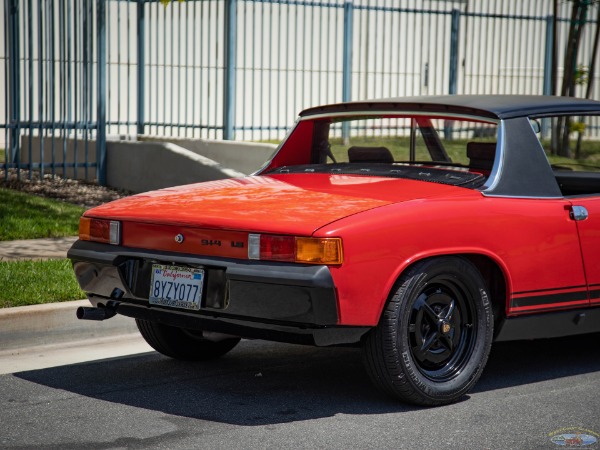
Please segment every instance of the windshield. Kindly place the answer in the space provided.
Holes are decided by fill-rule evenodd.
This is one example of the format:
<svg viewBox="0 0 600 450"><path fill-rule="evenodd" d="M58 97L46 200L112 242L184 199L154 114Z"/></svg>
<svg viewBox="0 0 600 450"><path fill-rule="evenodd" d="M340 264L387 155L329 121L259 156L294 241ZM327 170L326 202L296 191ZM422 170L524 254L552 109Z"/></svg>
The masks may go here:
<svg viewBox="0 0 600 450"><path fill-rule="evenodd" d="M397 177L423 180L468 187L478 187L484 184L493 167L496 152L497 124L487 120L418 115L412 116L401 116L337 117L311 120L313 125L310 146L310 154L304 164L290 163L276 169L270 173L328 172L335 173Z"/></svg>

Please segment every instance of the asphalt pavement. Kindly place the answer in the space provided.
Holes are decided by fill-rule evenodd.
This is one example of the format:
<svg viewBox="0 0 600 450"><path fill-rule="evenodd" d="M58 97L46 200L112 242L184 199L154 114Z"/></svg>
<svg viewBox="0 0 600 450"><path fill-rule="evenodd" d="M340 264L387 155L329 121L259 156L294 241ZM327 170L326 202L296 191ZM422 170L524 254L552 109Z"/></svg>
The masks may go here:
<svg viewBox="0 0 600 450"><path fill-rule="evenodd" d="M435 408L414 407L392 400L378 393L371 383L361 363L361 350L350 348L318 348L269 342L244 340L220 360L194 363L170 359L155 352L144 351L128 356L98 358L94 361L67 363L48 368L33 368L0 375L0 449L30 449L211 449L341 449L495 450L560 449L571 437L574 447L597 449L600 436L600 348L597 335L560 339L495 344L482 377L470 394L456 404ZM95 353L97 346L96 342L77 352L84 356ZM41 359L50 358L52 353L45 353ZM123 342L113 345L116 350Z"/></svg>

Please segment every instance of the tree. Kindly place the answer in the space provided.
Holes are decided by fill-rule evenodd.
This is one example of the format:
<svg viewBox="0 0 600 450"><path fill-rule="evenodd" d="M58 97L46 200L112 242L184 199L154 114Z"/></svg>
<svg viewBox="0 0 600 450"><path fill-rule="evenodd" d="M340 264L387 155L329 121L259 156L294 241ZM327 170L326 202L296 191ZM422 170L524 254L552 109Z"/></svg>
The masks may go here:
<svg viewBox="0 0 600 450"><path fill-rule="evenodd" d="M162 6L166 6L165 7L169 5L173 0L160 0L160 3L164 5ZM180 2L187 1L185 0L177 0Z"/></svg>
<svg viewBox="0 0 600 450"><path fill-rule="evenodd" d="M594 38L594 42L587 73L587 83L585 99L590 99L592 94L594 79L594 75L597 57L600 41L600 6L597 10L596 24L596 28ZM575 158L580 160L581 156L581 143L583 135L583 130L578 132L578 137L576 149L576 153Z"/></svg>
<svg viewBox="0 0 600 450"><path fill-rule="evenodd" d="M593 50L590 59L589 69L577 64L582 34L587 22L587 16L590 7L599 0L570 0L572 4L568 35L565 50L565 55L563 69L563 78L560 92L560 96L575 96L575 86L587 83L586 98L591 96L593 81L593 71L595 67L598 42L600 35L600 7L598 11L598 17L596 21L596 31ZM570 136L575 130L578 134L578 144L575 156L579 156L581 139L585 126L580 122L573 122L568 118L559 118L553 128L552 143L552 152L561 156L571 157L569 142ZM559 0L554 0L554 10L556 15ZM554 71L552 80L556 80L556 75ZM552 70L557 70L555 63Z"/></svg>

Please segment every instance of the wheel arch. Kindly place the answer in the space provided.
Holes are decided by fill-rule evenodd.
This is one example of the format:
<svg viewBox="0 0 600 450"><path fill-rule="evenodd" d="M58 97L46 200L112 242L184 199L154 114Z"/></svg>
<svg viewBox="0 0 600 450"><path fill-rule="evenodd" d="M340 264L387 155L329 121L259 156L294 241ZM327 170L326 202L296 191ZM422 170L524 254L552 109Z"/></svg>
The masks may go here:
<svg viewBox="0 0 600 450"><path fill-rule="evenodd" d="M508 302L508 294L510 291L510 278L508 270L501 260L495 256L478 250L463 251L441 251L432 253L422 254L408 260L400 267L391 279L387 291L387 296L385 300L382 304L379 313L380 318L386 306L396 289L398 282L402 276L416 265L426 260L451 256L461 257L467 260L476 267L481 274L486 284L491 302L494 315L495 329L500 329L497 325L506 318L506 314Z"/></svg>

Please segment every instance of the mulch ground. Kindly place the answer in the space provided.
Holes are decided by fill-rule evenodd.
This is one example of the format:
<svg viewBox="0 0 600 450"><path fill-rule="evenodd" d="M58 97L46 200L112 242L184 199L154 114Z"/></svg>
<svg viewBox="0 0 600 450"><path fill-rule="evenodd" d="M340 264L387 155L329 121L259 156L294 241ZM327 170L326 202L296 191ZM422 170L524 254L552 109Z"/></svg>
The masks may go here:
<svg viewBox="0 0 600 450"><path fill-rule="evenodd" d="M67 179L47 174L41 177L38 171L32 171L30 180L29 171L21 170L19 178L15 169L9 169L8 176L3 169L0 169L0 187L12 189L44 197L56 199L88 208L92 207L130 195L130 192L110 188L86 181Z"/></svg>

